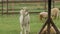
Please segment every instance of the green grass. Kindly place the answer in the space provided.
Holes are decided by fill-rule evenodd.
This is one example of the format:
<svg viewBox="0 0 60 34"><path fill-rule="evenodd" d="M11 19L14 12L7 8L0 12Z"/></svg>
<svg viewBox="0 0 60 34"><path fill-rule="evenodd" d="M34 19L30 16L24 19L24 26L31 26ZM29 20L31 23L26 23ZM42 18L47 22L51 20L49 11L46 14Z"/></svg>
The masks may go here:
<svg viewBox="0 0 60 34"><path fill-rule="evenodd" d="M18 17L17 19L14 15L13 17L9 15L8 18L5 14L4 16L1 16L0 19L1 19L0 22L0 34L19 34L20 28L19 29L19 24ZM16 21L15 22L15 20L16 20Z"/></svg>
<svg viewBox="0 0 60 34"><path fill-rule="evenodd" d="M20 15L19 14L15 15L17 14L14 15L10 14L12 15L7 15L9 16L5 15L1 16L0 14L0 34L19 34L20 32L20 28L19 17ZM31 34L35 34L39 32L37 31L39 31L42 24L40 23L39 22L38 15L34 14L36 15L31 14L30 16L31 16L30 24L31 28ZM37 26L37 24L38 24L38 25ZM41 24L41 25L40 26L40 24Z"/></svg>
<svg viewBox="0 0 60 34"><path fill-rule="evenodd" d="M20 33L20 29L19 16L21 15L17 14L12 14L8 15L2 15L4 16L0 15L0 34L19 34ZM30 30L31 30L30 34L36 34L40 31L41 27L42 29L43 23L46 23L44 22L42 23L41 19L40 21L39 18L38 14L30 14ZM57 27L60 28L60 20L59 22L60 18L59 20L57 19L55 20L53 20Z"/></svg>

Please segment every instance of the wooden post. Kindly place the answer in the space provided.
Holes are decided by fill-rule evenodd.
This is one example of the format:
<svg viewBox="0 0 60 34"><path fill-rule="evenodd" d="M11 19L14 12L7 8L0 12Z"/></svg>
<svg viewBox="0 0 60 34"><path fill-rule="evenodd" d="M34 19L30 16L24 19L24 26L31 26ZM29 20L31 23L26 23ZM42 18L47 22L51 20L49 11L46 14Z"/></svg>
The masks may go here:
<svg viewBox="0 0 60 34"><path fill-rule="evenodd" d="M14 15L14 0L11 1L13 1L12 6L12 11Z"/></svg>
<svg viewBox="0 0 60 34"><path fill-rule="evenodd" d="M46 13L46 0L44 0L45 4L44 8Z"/></svg>
<svg viewBox="0 0 60 34"><path fill-rule="evenodd" d="M8 14L8 0L7 1L7 16Z"/></svg>
<svg viewBox="0 0 60 34"><path fill-rule="evenodd" d="M53 2L53 9L55 6L55 2L56 1L52 0Z"/></svg>
<svg viewBox="0 0 60 34"><path fill-rule="evenodd" d="M51 0L48 0L48 19L52 18L51 17Z"/></svg>
<svg viewBox="0 0 60 34"><path fill-rule="evenodd" d="M2 16L3 14L3 0L2 1Z"/></svg>
<svg viewBox="0 0 60 34"><path fill-rule="evenodd" d="M51 0L48 0L48 25L47 30L47 34L50 34L50 26L51 14Z"/></svg>

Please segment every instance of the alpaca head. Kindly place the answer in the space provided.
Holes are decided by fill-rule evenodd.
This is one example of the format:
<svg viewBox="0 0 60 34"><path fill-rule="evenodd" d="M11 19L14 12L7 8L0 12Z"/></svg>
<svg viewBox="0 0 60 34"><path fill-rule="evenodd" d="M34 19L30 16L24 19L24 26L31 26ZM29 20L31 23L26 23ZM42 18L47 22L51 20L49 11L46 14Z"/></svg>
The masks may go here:
<svg viewBox="0 0 60 34"><path fill-rule="evenodd" d="M22 7L22 10L27 10L27 7Z"/></svg>
<svg viewBox="0 0 60 34"><path fill-rule="evenodd" d="M28 13L27 10L28 10L27 7L23 7L22 9L21 7L20 14L23 15L24 15Z"/></svg>
<svg viewBox="0 0 60 34"><path fill-rule="evenodd" d="M25 14L26 10L26 7L22 7L24 8L21 8L20 13L20 14L24 15L22 14Z"/></svg>

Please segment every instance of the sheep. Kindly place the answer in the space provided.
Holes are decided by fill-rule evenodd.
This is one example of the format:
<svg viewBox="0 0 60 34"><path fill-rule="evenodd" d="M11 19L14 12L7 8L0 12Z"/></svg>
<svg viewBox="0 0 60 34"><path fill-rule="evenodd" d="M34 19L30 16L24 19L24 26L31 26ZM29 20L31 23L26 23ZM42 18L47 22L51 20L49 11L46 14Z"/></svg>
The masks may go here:
<svg viewBox="0 0 60 34"><path fill-rule="evenodd" d="M55 29L51 26L50 27L50 34L56 34L56 33ZM41 33L42 34L47 34L47 26L45 26L45 27Z"/></svg>
<svg viewBox="0 0 60 34"><path fill-rule="evenodd" d="M52 8L51 11L51 16L55 18L53 19L59 18L59 9L57 8Z"/></svg>
<svg viewBox="0 0 60 34"><path fill-rule="evenodd" d="M30 23L30 18L27 7L23 7L20 11L20 17L19 17L21 30L20 34L29 34L30 32L30 28L29 21Z"/></svg>
<svg viewBox="0 0 60 34"><path fill-rule="evenodd" d="M44 17L45 20L48 16L48 13L46 12L43 12L39 13L39 17L41 21Z"/></svg>

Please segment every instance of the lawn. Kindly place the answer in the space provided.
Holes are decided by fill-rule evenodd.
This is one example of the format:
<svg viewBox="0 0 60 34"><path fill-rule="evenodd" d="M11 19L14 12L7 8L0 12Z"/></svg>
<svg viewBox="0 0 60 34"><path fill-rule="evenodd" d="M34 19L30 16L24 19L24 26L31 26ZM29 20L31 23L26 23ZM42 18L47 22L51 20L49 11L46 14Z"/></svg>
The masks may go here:
<svg viewBox="0 0 60 34"><path fill-rule="evenodd" d="M20 25L19 20L19 16L21 15L17 14L18 15L14 14L15 15L10 14L12 15L6 15L0 16L0 34L19 34L20 32L20 26L19 23ZM30 27L31 25L31 34L35 34L39 32L37 31L39 31L42 24L40 22L39 24L38 15L34 14L36 15L33 15L31 14ZM40 26L40 24L41 24L41 25Z"/></svg>
<svg viewBox="0 0 60 34"><path fill-rule="evenodd" d="M21 15L17 14L11 14L7 15L2 15L4 16L0 15L0 34L19 34L20 33L20 29L19 16ZM40 21L39 18L38 14L30 14L30 27L31 31L30 34L37 34L40 30L45 22L42 23L41 19ZM60 28L60 18L59 20L57 19L55 20L53 20L57 27Z"/></svg>

